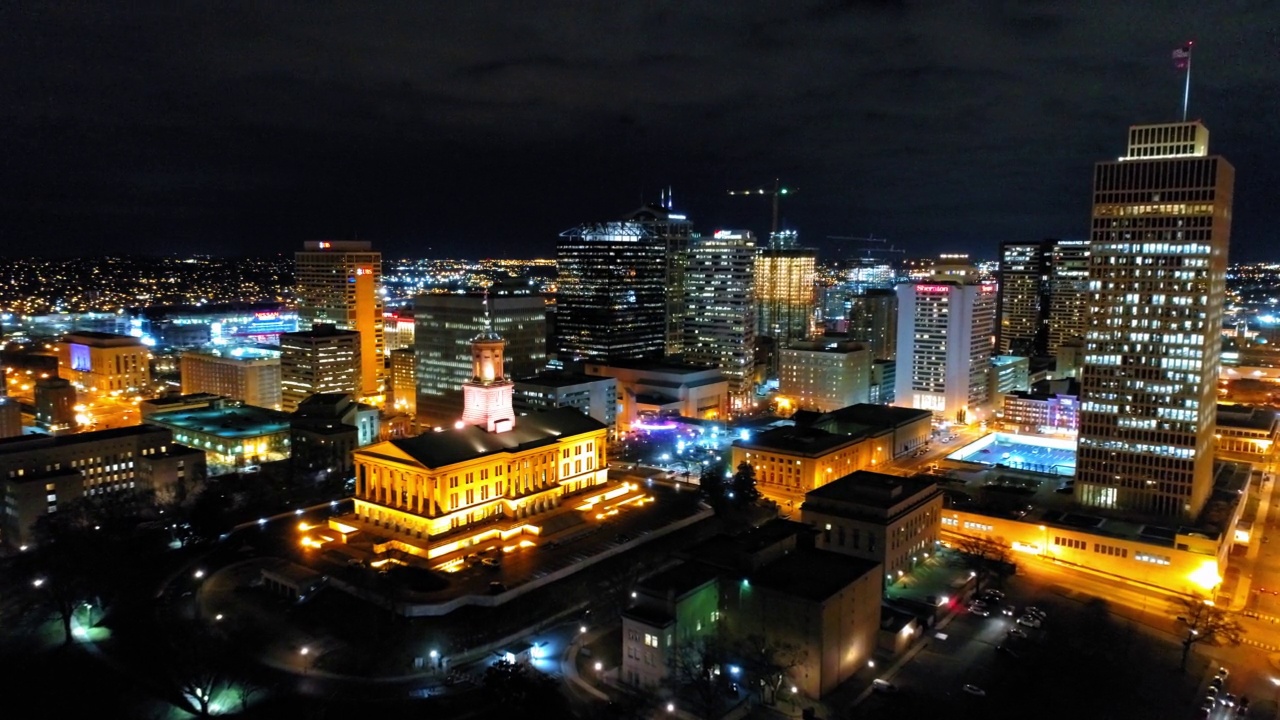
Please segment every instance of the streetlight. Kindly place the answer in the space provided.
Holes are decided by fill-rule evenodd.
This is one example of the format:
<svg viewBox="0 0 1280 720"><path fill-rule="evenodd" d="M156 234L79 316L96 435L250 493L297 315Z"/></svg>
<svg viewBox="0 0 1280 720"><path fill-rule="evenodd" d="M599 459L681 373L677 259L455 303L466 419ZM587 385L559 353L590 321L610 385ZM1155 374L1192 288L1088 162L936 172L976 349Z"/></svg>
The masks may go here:
<svg viewBox="0 0 1280 720"><path fill-rule="evenodd" d="M40 588L45 582L44 578L37 578L32 581L33 588Z"/></svg>
<svg viewBox="0 0 1280 720"><path fill-rule="evenodd" d="M204 569L198 569L194 571L193 576L196 580L202 579L205 575Z"/></svg>
<svg viewBox="0 0 1280 720"><path fill-rule="evenodd" d="M666 706L666 710L668 713L672 713L676 710L675 709L674 703L668 703Z"/></svg>

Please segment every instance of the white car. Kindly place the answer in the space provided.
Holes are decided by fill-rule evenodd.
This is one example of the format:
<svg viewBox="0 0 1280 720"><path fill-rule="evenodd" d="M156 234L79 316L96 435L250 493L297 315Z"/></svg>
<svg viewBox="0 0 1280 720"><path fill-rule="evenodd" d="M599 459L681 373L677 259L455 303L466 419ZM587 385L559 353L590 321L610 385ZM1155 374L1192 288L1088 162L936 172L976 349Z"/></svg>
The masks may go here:
<svg viewBox="0 0 1280 720"><path fill-rule="evenodd" d="M1020 625L1032 628L1040 628L1042 623L1038 618L1030 615L1025 615L1019 618L1015 621Z"/></svg>
<svg viewBox="0 0 1280 720"><path fill-rule="evenodd" d="M898 688L892 683L886 680L880 679L874 679L872 685L872 687L875 691L887 693L892 693L897 692Z"/></svg>
<svg viewBox="0 0 1280 720"><path fill-rule="evenodd" d="M986 693L983 689L975 685L970 684L966 684L962 686L963 691L968 694L981 697L985 697Z"/></svg>

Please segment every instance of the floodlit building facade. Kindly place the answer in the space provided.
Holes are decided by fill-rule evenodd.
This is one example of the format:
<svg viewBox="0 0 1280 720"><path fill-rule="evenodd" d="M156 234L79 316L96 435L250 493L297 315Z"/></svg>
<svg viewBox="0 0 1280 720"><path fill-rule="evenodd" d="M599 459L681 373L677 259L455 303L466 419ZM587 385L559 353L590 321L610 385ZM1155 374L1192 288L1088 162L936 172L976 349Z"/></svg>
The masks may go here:
<svg viewBox="0 0 1280 720"><path fill-rule="evenodd" d="M183 394L209 393L241 401L248 405L273 409L282 408L280 351L254 348L234 348L229 350L218 349L184 352L181 357L180 368Z"/></svg>
<svg viewBox="0 0 1280 720"><path fill-rule="evenodd" d="M1089 281L1089 309L1084 364L1081 373L1081 408L1076 496L1087 506L1138 514L1195 519L1212 491L1214 433L1227 257L1235 170L1224 158L1208 155L1208 131L1199 121L1130 127L1128 153L1118 160L1095 165Z"/></svg>
<svg viewBox="0 0 1280 720"><path fill-rule="evenodd" d="M817 250L810 248L788 247L768 247L760 250L755 263L755 287L759 310L758 335L773 338L779 347L784 347L793 341L808 339L814 335L817 304L816 266Z"/></svg>
<svg viewBox="0 0 1280 720"><path fill-rule="evenodd" d="M517 418L512 405L513 385L502 365L504 342L488 325L472 342L472 373L465 384L463 418L453 427L408 438L380 442L354 451L355 487L353 512L330 520L328 528L303 538L305 547L316 547L357 532L368 532L375 540L374 553L396 550L433 561L435 569L456 569L464 564L467 550L480 543L535 544L547 519L559 513L580 511L560 506L567 497L590 508L611 508L607 501L633 492L630 486L608 486L605 425L571 408L559 408Z"/></svg>
<svg viewBox="0 0 1280 720"><path fill-rule="evenodd" d="M728 383L719 369L671 362L640 362L620 362L609 365L598 363L584 363L584 373L589 376L614 378L617 383L618 411L618 432L629 432L635 424L671 416L705 419L722 419L726 417L729 405Z"/></svg>
<svg viewBox="0 0 1280 720"><path fill-rule="evenodd" d="M826 412L852 405L870 401L870 388L872 355L867 347L859 343L819 340L793 342L790 346L779 351L779 392L793 401L799 408Z"/></svg>
<svg viewBox="0 0 1280 720"><path fill-rule="evenodd" d="M383 390L385 337L383 297L381 293L382 264L380 252L374 251L369 241L307 241L303 250L295 253L297 298L299 326L304 330L318 324L332 324L338 329L359 332L360 385L357 392L365 396L379 395Z"/></svg>
<svg viewBox="0 0 1280 720"><path fill-rule="evenodd" d="M751 407L754 399L754 353L757 307L753 286L756 250L754 238L749 231L718 231L711 237L698 238L691 244L685 281L686 311L683 346L686 361L719 368L729 386L730 412L741 412Z"/></svg>
<svg viewBox="0 0 1280 720"><path fill-rule="evenodd" d="M140 339L126 335L98 332L84 331L66 335L56 345L59 376L88 391L136 393L149 390L151 353Z"/></svg>
<svg viewBox="0 0 1280 720"><path fill-rule="evenodd" d="M545 367L547 359L546 343L547 327L545 303L538 295L490 295L487 300L488 316L486 321L486 296L481 293L462 294L425 294L415 298L415 321L419 326L415 333L416 393L416 413L426 427L449 427L460 418L464 408L462 386L472 375L471 340L490 323L494 331L506 339L504 362L506 371L514 376L534 374Z"/></svg>
<svg viewBox="0 0 1280 720"><path fill-rule="evenodd" d="M391 402L395 411L405 413L412 417L417 415L417 375L416 352L414 347L396 349L391 351Z"/></svg>
<svg viewBox="0 0 1280 720"><path fill-rule="evenodd" d="M895 405L933 411L938 416L965 422L972 422L990 402L988 379L993 352L996 312L996 287L993 283L965 284L954 282L901 283L897 289L899 307Z"/></svg>
<svg viewBox="0 0 1280 720"><path fill-rule="evenodd" d="M215 400L206 407L154 413L145 418L144 423L168 429L176 442L204 453L212 474L224 474L263 462L286 459L290 456L290 416L284 412L246 405L233 401Z"/></svg>
<svg viewBox="0 0 1280 720"><path fill-rule="evenodd" d="M318 324L310 330L281 334L281 409L288 413L295 411L300 403L312 394L334 392L361 395L362 381L361 341L359 332L339 330L332 324Z"/></svg>
<svg viewBox="0 0 1280 720"><path fill-rule="evenodd" d="M874 561L882 566L886 581L891 582L905 574L936 551L941 535L942 492L934 481L923 478L909 478L868 471L858 471L806 493L801 520L815 527L819 533L815 543L818 548Z"/></svg>

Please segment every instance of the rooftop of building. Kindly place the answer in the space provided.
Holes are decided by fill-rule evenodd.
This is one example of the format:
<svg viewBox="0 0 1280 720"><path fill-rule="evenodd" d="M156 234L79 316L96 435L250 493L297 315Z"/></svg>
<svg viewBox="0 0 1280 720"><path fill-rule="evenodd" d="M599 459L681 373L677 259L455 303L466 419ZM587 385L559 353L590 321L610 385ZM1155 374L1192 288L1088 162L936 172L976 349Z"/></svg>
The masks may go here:
<svg viewBox="0 0 1280 720"><path fill-rule="evenodd" d="M664 627L673 623L675 619L666 609L649 604L638 604L623 611L624 618L632 619L652 627Z"/></svg>
<svg viewBox="0 0 1280 720"><path fill-rule="evenodd" d="M840 553L818 549L802 548L768 564L749 576L747 580L751 585L767 588L776 592L816 603L822 603L861 578L872 573L876 574L875 592L879 592L879 563Z"/></svg>
<svg viewBox="0 0 1280 720"><path fill-rule="evenodd" d="M212 393L189 393L191 394L165 396L144 401L153 407L162 408L169 406L174 406L191 404L210 403L225 399L220 395Z"/></svg>
<svg viewBox="0 0 1280 720"><path fill-rule="evenodd" d="M860 403L832 411L824 415L842 423L850 423L882 428L899 427L926 419L932 420L932 413L927 410L867 403Z"/></svg>
<svg viewBox="0 0 1280 720"><path fill-rule="evenodd" d="M603 368L615 368L673 375L693 375L710 372L719 373L718 369L710 366L675 361L668 359L657 359L653 360L616 360L608 363L600 362L588 362L587 365Z"/></svg>
<svg viewBox="0 0 1280 720"><path fill-rule="evenodd" d="M92 331L75 331L62 337L62 342L69 343L79 343L103 346L143 346L140 338L122 334Z"/></svg>
<svg viewBox="0 0 1280 720"><path fill-rule="evenodd" d="M863 470L858 470L806 493L806 502L813 500L826 500L887 509L908 499L936 489L937 483L929 476L905 477Z"/></svg>
<svg viewBox="0 0 1280 720"><path fill-rule="evenodd" d="M991 358L991 365L998 367L1020 364L1029 364L1030 360L1027 356L1007 355L996 355Z"/></svg>
<svg viewBox="0 0 1280 720"><path fill-rule="evenodd" d="M707 565L695 562L683 562L646 579L639 584L639 588L651 595L664 597L670 592L675 599L679 599L713 581L718 577L719 571Z"/></svg>
<svg viewBox="0 0 1280 720"><path fill-rule="evenodd" d="M281 337L282 341L287 338L295 338L316 339L355 336L359 335L358 331L350 330L340 330L333 324L326 324L318 323L308 330L300 330L293 332L285 333L281 333Z"/></svg>
<svg viewBox="0 0 1280 720"><path fill-rule="evenodd" d="M280 350L248 346L239 346L230 348L205 348L184 352L183 355L194 355L218 358L229 360L241 360L245 361L256 360L266 360L279 359L281 354Z"/></svg>
<svg viewBox="0 0 1280 720"><path fill-rule="evenodd" d="M956 510L1044 525L1083 530L1092 534L1173 546L1178 535L1197 536L1216 539L1224 532L1236 503L1241 502L1249 481L1251 466L1247 463L1219 461L1214 466L1214 489L1199 517L1190 523L1174 518L1144 517L1079 507L1073 491L1074 479L1000 467L955 478L939 480L949 507Z"/></svg>
<svg viewBox="0 0 1280 720"><path fill-rule="evenodd" d="M1217 425L1227 427L1268 431L1276 426L1278 415L1277 411L1268 408L1242 405L1230 405L1218 404L1216 408L1216 418Z"/></svg>
<svg viewBox="0 0 1280 720"><path fill-rule="evenodd" d="M567 371L545 371L529 376L515 379L515 385L532 385L544 387L564 387L596 382L607 382L615 379L605 376L594 376Z"/></svg>
<svg viewBox="0 0 1280 720"><path fill-rule="evenodd" d="M776 428L759 433L747 439L739 439L734 441L733 445L746 449L777 452L815 457L825 455L841 447L855 442L863 437L840 433L833 433L818 429L792 426Z"/></svg>
<svg viewBox="0 0 1280 720"><path fill-rule="evenodd" d="M140 425L61 435L24 435L0 439L0 455L25 451L38 448L65 447L94 442L116 440L141 435L169 432L163 428Z"/></svg>
<svg viewBox="0 0 1280 720"><path fill-rule="evenodd" d="M784 543L793 537L812 536L818 531L812 526L804 523L780 519L775 519L737 535L719 534L682 552L682 556L717 567L735 570L742 569L745 560L768 548Z"/></svg>
<svg viewBox="0 0 1280 720"><path fill-rule="evenodd" d="M239 439L288 432L290 427L290 414L280 411L248 405L225 404L220 406L155 413L147 417L145 422L180 431L202 433L228 439Z"/></svg>
<svg viewBox="0 0 1280 720"><path fill-rule="evenodd" d="M386 441L428 468L438 468L494 454L516 452L553 444L562 438L605 429L605 425L573 408L552 408L516 418L513 428L505 432L491 433L481 427L468 425L458 428L426 433L410 438ZM380 443L365 448L359 452L376 454Z"/></svg>
<svg viewBox="0 0 1280 720"><path fill-rule="evenodd" d="M833 354L846 354L863 351L867 349L866 345L860 342L849 340L821 339L823 340L794 341L781 350L784 354L788 352L813 352Z"/></svg>
<svg viewBox="0 0 1280 720"><path fill-rule="evenodd" d="M1080 390L1079 381L1073 377L1064 379L1044 380L1033 383L1030 390L1021 390L1008 392L1003 394L1030 400L1048 400L1059 396L1070 397L1078 397Z"/></svg>

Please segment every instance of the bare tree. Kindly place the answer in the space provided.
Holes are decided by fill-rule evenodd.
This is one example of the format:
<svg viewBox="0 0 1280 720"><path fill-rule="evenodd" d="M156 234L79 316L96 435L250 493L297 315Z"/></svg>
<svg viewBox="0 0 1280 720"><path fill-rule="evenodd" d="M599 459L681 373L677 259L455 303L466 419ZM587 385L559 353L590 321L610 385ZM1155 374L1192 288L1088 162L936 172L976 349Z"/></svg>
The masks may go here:
<svg viewBox="0 0 1280 720"><path fill-rule="evenodd" d="M957 542L957 550L968 557L985 579L994 576L1002 580L1012 573L1014 566L1010 546L1003 537L991 537L983 535L963 535Z"/></svg>
<svg viewBox="0 0 1280 720"><path fill-rule="evenodd" d="M1229 611L1216 605L1212 601L1194 597L1185 596L1177 599L1173 604L1178 623L1186 629L1186 635L1182 641L1182 650L1180 668L1185 671L1190 651L1195 644L1238 646L1242 642L1244 634L1242 626Z"/></svg>
<svg viewBox="0 0 1280 720"><path fill-rule="evenodd" d="M682 709L699 717L708 718L718 717L725 708L726 695L724 682L716 673L722 653L721 643L715 636L704 636L681 642L667 654L667 673L664 684L671 693L681 699Z"/></svg>
<svg viewBox="0 0 1280 720"><path fill-rule="evenodd" d="M750 692L757 693L760 701L768 705L775 704L779 693L789 682L794 670L807 661L807 651L794 643L772 640L760 635L748 635L733 645L732 656L741 660L743 681Z"/></svg>
<svg viewBox="0 0 1280 720"><path fill-rule="evenodd" d="M224 635L197 621L178 621L163 628L167 644L166 667L169 678L191 711L201 717L209 717L214 711L213 705L218 695L232 689L234 661L230 645Z"/></svg>

